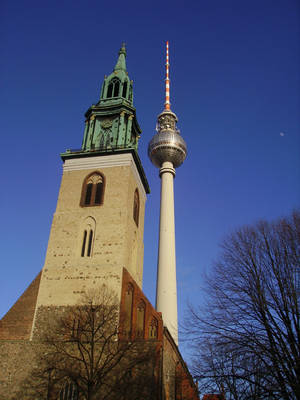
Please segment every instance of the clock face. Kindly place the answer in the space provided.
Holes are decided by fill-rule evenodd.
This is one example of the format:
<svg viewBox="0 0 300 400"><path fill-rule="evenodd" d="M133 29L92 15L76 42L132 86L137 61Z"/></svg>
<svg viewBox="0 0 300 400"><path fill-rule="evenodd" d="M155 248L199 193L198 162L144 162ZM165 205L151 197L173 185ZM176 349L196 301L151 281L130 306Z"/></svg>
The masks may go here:
<svg viewBox="0 0 300 400"><path fill-rule="evenodd" d="M101 127L104 129L108 129L112 127L113 121L114 120L108 119L103 119L101 122Z"/></svg>

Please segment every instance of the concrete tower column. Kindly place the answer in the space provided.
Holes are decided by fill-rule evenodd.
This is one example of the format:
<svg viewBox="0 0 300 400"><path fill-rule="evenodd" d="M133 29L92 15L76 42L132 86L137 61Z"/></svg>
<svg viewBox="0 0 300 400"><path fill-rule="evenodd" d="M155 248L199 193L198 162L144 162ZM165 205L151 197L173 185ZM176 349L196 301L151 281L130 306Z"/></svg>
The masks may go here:
<svg viewBox="0 0 300 400"><path fill-rule="evenodd" d="M162 113L158 117L156 128L157 132L153 137L148 146L148 155L154 165L160 169L161 187L160 222L157 276L156 310L162 313L164 324L170 332L176 344L178 344L177 299L176 275L175 234L174 207L174 197L173 182L175 174L175 168L178 168L184 161L186 156L187 150L185 142L176 126L177 122L177 117L170 108L169 54L167 41L166 46L166 88L165 107Z"/></svg>
<svg viewBox="0 0 300 400"><path fill-rule="evenodd" d="M160 169L161 185L160 214L159 243L158 256L157 279L156 302L156 310L162 313L164 322L170 331L175 342L178 343L177 301L176 268L175 237L174 195L173 182L175 174L175 170L171 162L165 161Z"/></svg>

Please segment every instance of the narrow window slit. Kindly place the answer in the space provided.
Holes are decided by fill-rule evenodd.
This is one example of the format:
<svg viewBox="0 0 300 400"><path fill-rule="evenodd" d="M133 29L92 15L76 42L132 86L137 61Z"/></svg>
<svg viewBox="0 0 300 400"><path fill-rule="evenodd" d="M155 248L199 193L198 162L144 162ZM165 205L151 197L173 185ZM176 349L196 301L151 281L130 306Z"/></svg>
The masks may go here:
<svg viewBox="0 0 300 400"><path fill-rule="evenodd" d="M85 253L86 240L87 236L87 232L85 229L83 237L82 249L81 253L81 257L84 257Z"/></svg>
<svg viewBox="0 0 300 400"><path fill-rule="evenodd" d="M88 247L87 256L90 257L91 255L92 244L93 236L93 232L94 231L90 230L89 237Z"/></svg>
<svg viewBox="0 0 300 400"><path fill-rule="evenodd" d="M136 188L134 195L133 212L133 218L137 226L139 225L139 206L140 208L139 201L139 194L137 189Z"/></svg>

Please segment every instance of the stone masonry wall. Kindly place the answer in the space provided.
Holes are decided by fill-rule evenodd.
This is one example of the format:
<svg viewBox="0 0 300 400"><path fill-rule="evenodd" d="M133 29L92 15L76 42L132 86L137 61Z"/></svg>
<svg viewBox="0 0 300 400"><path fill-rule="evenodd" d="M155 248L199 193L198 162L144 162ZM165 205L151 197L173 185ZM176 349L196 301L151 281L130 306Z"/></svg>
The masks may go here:
<svg viewBox="0 0 300 400"><path fill-rule="evenodd" d="M29 341L23 340L18 341L14 340L9 341L1 340L0 343L0 400L9 400L14 399L19 400L17 394L22 383L27 377L30 374L31 370L34 366L33 359L34 361L34 347L36 344Z"/></svg>
<svg viewBox="0 0 300 400"><path fill-rule="evenodd" d="M144 213L145 203L145 198L140 195L140 209L139 226L136 225L133 219L133 209L134 193L137 186L136 178L130 166L121 166L117 167L102 168L96 169L105 176L105 189L103 205L91 207L80 207L82 185L84 178L95 170L84 170L66 171L63 175L57 207L53 220L45 264L43 271L37 305L54 305L75 304L82 292L93 286L111 281L114 290L120 294L121 286L120 278L122 268L126 267L141 287L142 281ZM95 223L92 257L81 257L81 250L84 225L87 218L91 218Z"/></svg>

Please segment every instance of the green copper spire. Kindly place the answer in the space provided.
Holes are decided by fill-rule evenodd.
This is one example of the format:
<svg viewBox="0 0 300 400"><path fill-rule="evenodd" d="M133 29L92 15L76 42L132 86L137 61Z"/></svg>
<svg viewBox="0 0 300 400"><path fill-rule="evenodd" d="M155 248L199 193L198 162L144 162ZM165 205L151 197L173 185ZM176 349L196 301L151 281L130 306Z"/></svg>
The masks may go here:
<svg viewBox="0 0 300 400"><path fill-rule="evenodd" d="M137 151L138 141L141 131L136 118L136 113L133 104L133 83L129 78L126 68L126 51L124 42L119 50L117 62L113 71L109 76L105 76L98 103L91 106L85 114L86 120L81 152L89 153L90 152L105 153L113 151L126 151L131 149Z"/></svg>
<svg viewBox="0 0 300 400"><path fill-rule="evenodd" d="M105 76L101 89L100 98L97 103L92 105L85 114L85 126L81 150L68 150L60 156L63 160L81 157L88 157L128 152L132 153L141 176L147 193L149 193L149 187L137 152L138 142L141 132L136 116L136 111L133 105L133 82L129 77L126 68L126 51L124 42L118 54L118 59L113 71L109 76Z"/></svg>
<svg viewBox="0 0 300 400"><path fill-rule="evenodd" d="M133 106L133 100L132 81L130 81L126 67L126 54L125 43L123 43L119 51L118 59L113 71L108 77L105 77L102 87L100 97L99 103L112 104L120 103L120 100L124 100L132 106Z"/></svg>
<svg viewBox="0 0 300 400"><path fill-rule="evenodd" d="M114 71L119 71L121 70L127 72L126 67L126 52L125 43L123 43L121 48L119 51L119 55L118 60L114 69Z"/></svg>

